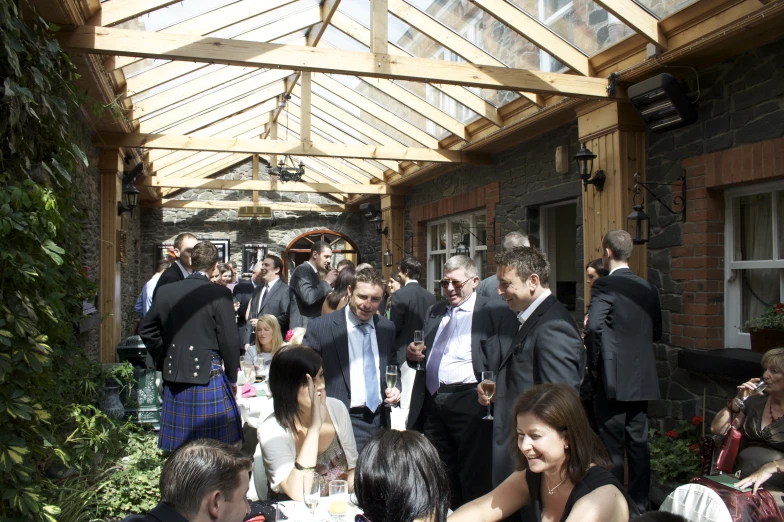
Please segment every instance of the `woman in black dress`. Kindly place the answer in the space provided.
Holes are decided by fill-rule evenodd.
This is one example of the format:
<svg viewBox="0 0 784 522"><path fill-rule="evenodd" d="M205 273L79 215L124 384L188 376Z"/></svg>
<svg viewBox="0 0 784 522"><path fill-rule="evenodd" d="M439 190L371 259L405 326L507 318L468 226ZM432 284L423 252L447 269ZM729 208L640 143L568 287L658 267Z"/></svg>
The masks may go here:
<svg viewBox="0 0 784 522"><path fill-rule="evenodd" d="M625 522L638 514L633 502L626 495L622 486L609 471L611 464L601 440L591 429L578 397L570 387L562 384L544 384L534 387L518 398L513 411L517 424L511 443L517 458L517 470L493 491L461 507L449 518L449 522L490 522L502 520L522 509L523 521L548 522Z"/></svg>

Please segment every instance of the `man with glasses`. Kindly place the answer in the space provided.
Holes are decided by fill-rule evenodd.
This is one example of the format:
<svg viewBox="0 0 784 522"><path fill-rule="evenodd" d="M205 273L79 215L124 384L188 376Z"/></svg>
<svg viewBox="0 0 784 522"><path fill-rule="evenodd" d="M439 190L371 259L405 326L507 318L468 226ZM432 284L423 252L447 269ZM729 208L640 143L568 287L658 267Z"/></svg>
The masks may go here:
<svg viewBox="0 0 784 522"><path fill-rule="evenodd" d="M500 340L495 337L504 318L515 318L511 311L498 300L476 295L474 291L479 281L475 263L467 256L453 256L444 265L444 278L440 283L445 300L439 301L428 309L424 325L425 353L421 354L412 342L407 349L408 364L414 367L418 361L426 361L425 370L416 373L408 421L408 429L422 429L425 435L435 446L448 471L453 509L486 493L491 490L491 467L487 465L491 455L491 423L482 419L487 410L476 401L475 390L483 371L490 369L484 353L496 351L485 344L496 345Z"/></svg>

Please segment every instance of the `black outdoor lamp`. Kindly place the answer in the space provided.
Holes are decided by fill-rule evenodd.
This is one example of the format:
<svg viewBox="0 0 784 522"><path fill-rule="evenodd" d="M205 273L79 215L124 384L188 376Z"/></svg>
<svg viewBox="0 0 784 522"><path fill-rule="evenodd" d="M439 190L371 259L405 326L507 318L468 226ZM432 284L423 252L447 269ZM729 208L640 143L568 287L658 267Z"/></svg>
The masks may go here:
<svg viewBox="0 0 784 522"><path fill-rule="evenodd" d="M673 214L680 214L682 221L686 220L686 178L683 174L674 181L670 183L663 183L643 182L638 172L634 176L635 184L633 188L633 210L627 218L627 230L632 237L634 244L645 244L649 239L649 217L644 211L644 195L640 189L642 188L656 200L658 201L663 208ZM649 186L676 186L680 185L681 191L680 195L673 194L671 204L676 207L680 206L681 210L676 210L668 205L658 196L654 192L650 190Z"/></svg>
<svg viewBox="0 0 784 522"><path fill-rule="evenodd" d="M633 201L633 210L627 218L627 230L631 235L634 244L645 244L649 238L649 216L644 212L642 202L637 201L638 195L642 201L642 195L638 190L634 192Z"/></svg>
<svg viewBox="0 0 784 522"><path fill-rule="evenodd" d="M378 234L383 234L388 236L388 228L383 226L383 219L381 210L375 208L375 206L371 203L360 204L360 210L365 218L371 223L375 225Z"/></svg>
<svg viewBox="0 0 784 522"><path fill-rule="evenodd" d="M584 143L579 151L575 155L573 159L577 162L580 178L583 180L585 191L587 191L588 185L594 185L597 191L602 192L606 178L605 173L601 170L597 171L592 179L591 178L593 171L593 161L597 156L590 151Z"/></svg>
<svg viewBox="0 0 784 522"><path fill-rule="evenodd" d="M455 251L455 255L469 256L470 254L469 242L469 238L468 234L462 234L462 240L458 244Z"/></svg>
<svg viewBox="0 0 784 522"><path fill-rule="evenodd" d="M122 216L123 213L128 212L132 214L133 210L138 206L140 191L136 188L134 184L137 178L143 174L143 163L139 162L130 172L124 174L123 181L123 188L121 201L118 201L117 208L118 216Z"/></svg>
<svg viewBox="0 0 784 522"><path fill-rule="evenodd" d="M384 265L386 267L392 267L393 265L393 255L390 249L388 247L383 255L383 259Z"/></svg>

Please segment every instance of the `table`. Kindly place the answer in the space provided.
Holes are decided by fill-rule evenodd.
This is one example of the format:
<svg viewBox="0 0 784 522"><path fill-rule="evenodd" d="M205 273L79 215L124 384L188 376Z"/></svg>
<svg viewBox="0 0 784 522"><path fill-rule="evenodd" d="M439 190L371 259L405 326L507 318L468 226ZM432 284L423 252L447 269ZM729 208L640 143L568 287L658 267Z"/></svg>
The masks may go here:
<svg viewBox="0 0 784 522"><path fill-rule="evenodd" d="M280 502L280 509L288 518L287 522L323 522L331 519L328 511L330 503L329 497L322 497L315 512L315 520L312 516L310 511L307 507L304 502L296 501L290 501ZM349 501L347 513L340 520L346 522L353 522L355 515L362 512L355 504Z"/></svg>
<svg viewBox="0 0 784 522"><path fill-rule="evenodd" d="M241 412L243 427L246 434L246 443L256 444L253 455L254 463L250 482L255 486L249 490L248 497L252 500L262 500L266 499L268 487L261 450L256 433L259 424L273 412L273 402L267 391L266 381L252 384L258 394L254 397L241 398L241 384L238 385L237 402Z"/></svg>

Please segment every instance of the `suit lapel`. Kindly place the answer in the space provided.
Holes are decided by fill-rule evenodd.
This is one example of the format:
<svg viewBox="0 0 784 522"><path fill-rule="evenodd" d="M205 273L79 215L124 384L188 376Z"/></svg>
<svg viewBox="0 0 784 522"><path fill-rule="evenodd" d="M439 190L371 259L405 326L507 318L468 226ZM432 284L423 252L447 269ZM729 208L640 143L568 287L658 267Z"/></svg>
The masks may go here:
<svg viewBox="0 0 784 522"><path fill-rule="evenodd" d="M269 294L266 301L261 304L261 308L259 310L259 316L261 313L268 303L270 303L274 295L279 292L282 287L282 282L278 281L269 292ZM261 292L258 298L261 299ZM262 289L263 292L263 286ZM258 307L258 302L257 305Z"/></svg>
<svg viewBox="0 0 784 522"><path fill-rule="evenodd" d="M438 328L445 312L446 305L439 302L431 308L431 314L429 318L426 322L426 328L424 333L426 350L425 353L426 357L425 364L429 358L432 350Z"/></svg>
<svg viewBox="0 0 784 522"><path fill-rule="evenodd" d="M333 343L335 347L336 353L346 386L346 390L350 390L350 362L348 336L348 326L343 309L337 312L330 314L333 318L335 326L332 331L333 339Z"/></svg>
<svg viewBox="0 0 784 522"><path fill-rule="evenodd" d="M541 316L552 306L555 301L555 297L550 295L538 306L534 312L525 322L515 336L507 351L503 356L501 363L502 368L517 347L524 343L527 336L538 322Z"/></svg>

